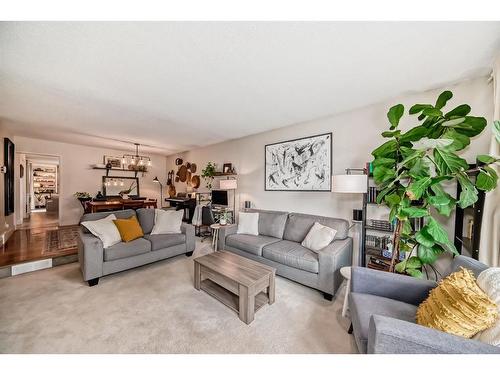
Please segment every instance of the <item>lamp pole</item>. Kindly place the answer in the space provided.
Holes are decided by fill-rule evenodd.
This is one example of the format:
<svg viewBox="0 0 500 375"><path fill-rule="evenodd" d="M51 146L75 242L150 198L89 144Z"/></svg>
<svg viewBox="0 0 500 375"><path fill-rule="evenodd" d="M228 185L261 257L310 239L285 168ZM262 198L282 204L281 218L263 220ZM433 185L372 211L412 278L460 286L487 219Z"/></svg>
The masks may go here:
<svg viewBox="0 0 500 375"><path fill-rule="evenodd" d="M158 177L156 177L152 180L160 185L160 203L159 208L163 208L163 186L161 182L159 181Z"/></svg>

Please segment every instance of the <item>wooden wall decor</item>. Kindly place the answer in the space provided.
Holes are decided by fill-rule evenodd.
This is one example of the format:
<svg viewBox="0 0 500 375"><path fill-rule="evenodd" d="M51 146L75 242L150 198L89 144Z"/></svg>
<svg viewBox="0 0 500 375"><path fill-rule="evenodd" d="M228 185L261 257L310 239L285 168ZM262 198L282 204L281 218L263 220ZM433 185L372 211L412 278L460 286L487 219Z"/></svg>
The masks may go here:
<svg viewBox="0 0 500 375"><path fill-rule="evenodd" d="M200 179L199 175L194 175L197 169L197 165L194 163L186 162L184 163L182 159L178 158L175 163L179 167L176 173L175 182L186 182L187 186L195 189L199 188L200 184ZM172 172L172 180L173 178L173 170Z"/></svg>

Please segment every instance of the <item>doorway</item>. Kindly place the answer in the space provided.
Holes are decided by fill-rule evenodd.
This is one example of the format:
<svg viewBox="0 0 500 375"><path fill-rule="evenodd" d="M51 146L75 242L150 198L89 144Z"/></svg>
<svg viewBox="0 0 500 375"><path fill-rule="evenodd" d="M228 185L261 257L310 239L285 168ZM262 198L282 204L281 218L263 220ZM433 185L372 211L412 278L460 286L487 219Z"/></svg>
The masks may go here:
<svg viewBox="0 0 500 375"><path fill-rule="evenodd" d="M20 214L17 221L16 229L32 229L52 227L58 227L59 223L59 200L60 162L59 157L50 155L30 154L19 154L20 168L19 177L19 210Z"/></svg>

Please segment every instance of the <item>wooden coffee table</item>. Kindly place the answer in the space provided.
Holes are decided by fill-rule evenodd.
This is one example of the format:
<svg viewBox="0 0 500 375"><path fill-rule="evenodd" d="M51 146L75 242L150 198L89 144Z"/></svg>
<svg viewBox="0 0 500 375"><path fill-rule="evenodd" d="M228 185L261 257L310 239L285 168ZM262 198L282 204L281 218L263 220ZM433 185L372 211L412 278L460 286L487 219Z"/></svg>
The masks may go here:
<svg viewBox="0 0 500 375"><path fill-rule="evenodd" d="M238 313L241 320L249 325L253 320L255 312L267 303L272 304L275 300L275 269L257 262L226 251L218 251L194 259L194 285L197 290L201 289Z"/></svg>

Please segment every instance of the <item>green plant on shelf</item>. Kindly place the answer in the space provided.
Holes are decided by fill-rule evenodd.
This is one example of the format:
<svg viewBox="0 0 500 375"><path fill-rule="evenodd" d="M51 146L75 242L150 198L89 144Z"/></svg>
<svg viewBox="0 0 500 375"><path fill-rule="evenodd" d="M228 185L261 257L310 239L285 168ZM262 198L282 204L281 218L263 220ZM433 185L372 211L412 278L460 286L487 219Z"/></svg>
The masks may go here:
<svg viewBox="0 0 500 375"><path fill-rule="evenodd" d="M208 162L206 166L202 171L201 175L204 179L206 183L206 187L210 190L212 189L212 186L214 178L216 171L216 164L212 162Z"/></svg>
<svg viewBox="0 0 500 375"><path fill-rule="evenodd" d="M478 199L478 189L488 191L495 189L498 177L492 165L498 162L498 158L488 155L477 155L477 168L470 170L467 161L459 156L460 152L468 147L472 138L478 135L485 129L487 122L485 118L470 116L471 107L465 103L447 112L442 109L453 95L451 91L445 91L439 95L435 104L415 104L409 110L409 115L418 116L419 125L403 133L397 128L404 113L404 107L401 103L391 107L387 114L391 129L382 133L382 137L389 139L373 151L373 177L380 191L377 195L377 203L387 205L390 209L389 221L395 221L395 229L393 237L393 249L390 267L391 272L403 273L416 277L423 277L424 265L432 266L440 254L446 252L458 254L444 227L439 223L435 216L440 215L448 217L458 204L462 209L473 205ZM457 200L444 191L443 183L453 181L460 184L462 191ZM412 218L424 218L426 224L416 232L410 223ZM405 260L396 264L401 251L410 254ZM500 123L495 122L493 130L499 139ZM474 183L469 175L474 171L477 175Z"/></svg>

